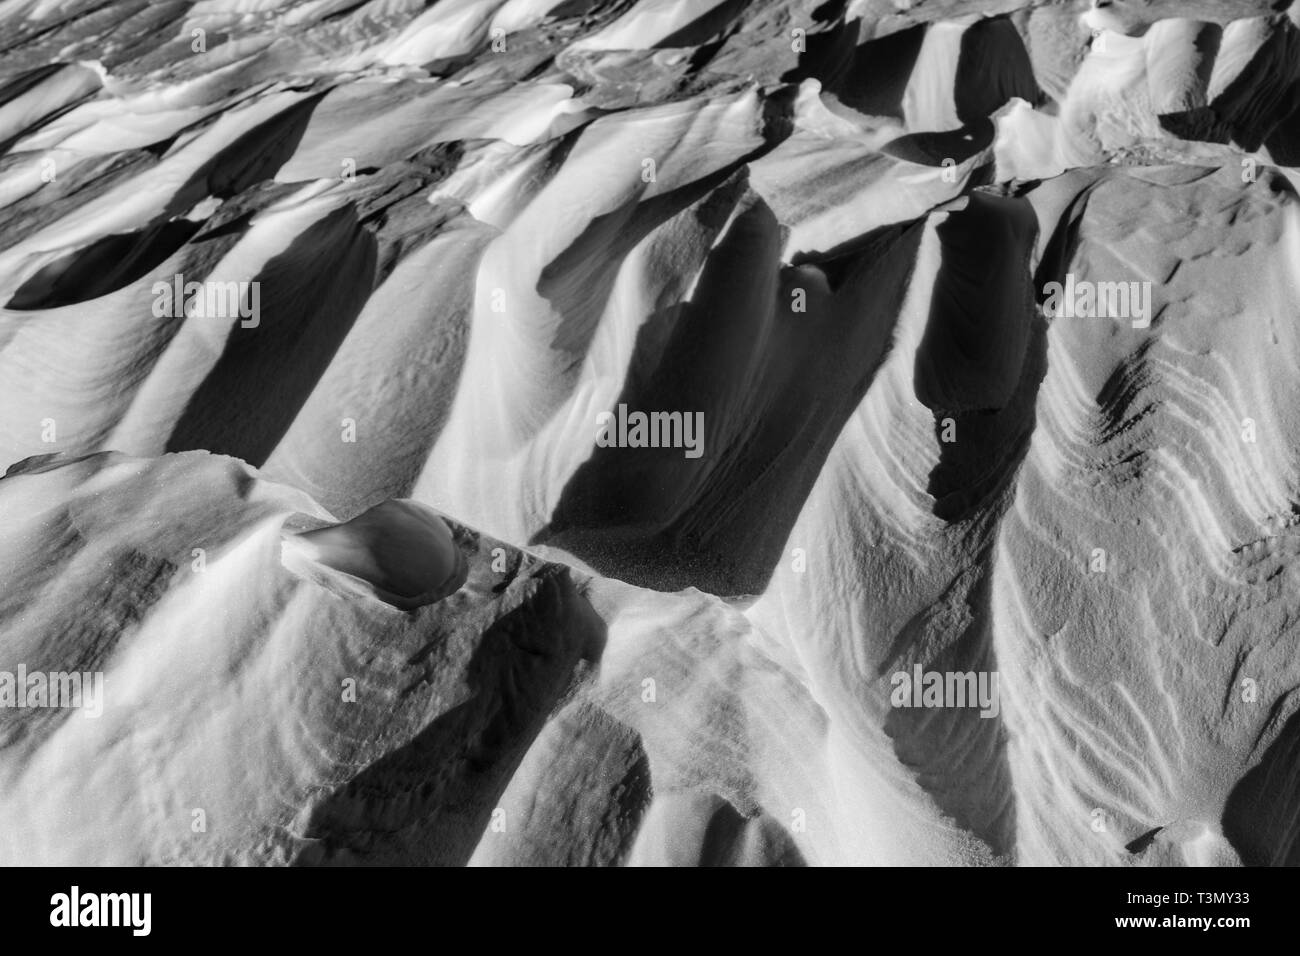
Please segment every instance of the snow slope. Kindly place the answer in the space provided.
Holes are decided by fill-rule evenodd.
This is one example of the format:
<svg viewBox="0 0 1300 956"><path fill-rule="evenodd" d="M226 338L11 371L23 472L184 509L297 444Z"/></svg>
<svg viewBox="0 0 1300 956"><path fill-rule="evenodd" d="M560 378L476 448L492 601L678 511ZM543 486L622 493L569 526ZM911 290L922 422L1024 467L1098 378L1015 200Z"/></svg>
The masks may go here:
<svg viewBox="0 0 1300 956"><path fill-rule="evenodd" d="M0 862L88 864L1175 865L1296 864L1300 581L1300 346L1294 304L1300 296L1300 11L1257 0L1160 2L708 0L438 0L209 0L175 3L8 0L0 5L0 471ZM4 673L102 673L103 715L5 703ZM894 677L915 671L996 675L996 707L899 706ZM621 407L702 422L698 449L610 444L602 422ZM237 292L223 310L171 301L185 285ZM1093 291L1122 286L1127 313L1092 315ZM1056 310L1052 284L1090 295Z"/></svg>

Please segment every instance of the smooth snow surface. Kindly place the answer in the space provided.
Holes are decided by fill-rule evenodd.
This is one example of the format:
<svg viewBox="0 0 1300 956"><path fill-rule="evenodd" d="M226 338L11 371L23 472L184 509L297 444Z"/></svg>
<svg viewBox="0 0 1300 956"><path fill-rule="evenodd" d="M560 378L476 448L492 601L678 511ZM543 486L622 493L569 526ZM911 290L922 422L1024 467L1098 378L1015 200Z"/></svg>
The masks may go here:
<svg viewBox="0 0 1300 956"><path fill-rule="evenodd" d="M171 3L10 0L0 5L0 472L0 864L1224 865L1300 863L1300 653L1300 99L1300 14L1264 0L849 0L437 0L217 0ZM18 670L103 674L99 716L6 697ZM930 672L996 679L989 707L898 703L895 678ZM644 447L603 423L621 409L699 428ZM1125 315L1089 312L1123 284Z"/></svg>

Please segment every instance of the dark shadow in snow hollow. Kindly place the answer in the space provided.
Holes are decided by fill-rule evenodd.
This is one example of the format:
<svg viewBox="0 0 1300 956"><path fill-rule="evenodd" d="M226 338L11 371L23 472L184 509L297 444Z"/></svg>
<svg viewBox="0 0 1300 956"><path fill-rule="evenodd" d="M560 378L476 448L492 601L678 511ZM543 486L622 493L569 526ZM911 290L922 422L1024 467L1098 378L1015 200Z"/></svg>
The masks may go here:
<svg viewBox="0 0 1300 956"><path fill-rule="evenodd" d="M462 865L468 861L521 760L551 714L567 695L581 661L598 662L605 642L605 624L576 589L567 570L557 566L540 576L537 589L525 602L496 621L479 637L461 683L467 692L463 702L438 715L409 740L377 758L314 808L303 836L314 843L299 853L294 864Z"/></svg>
<svg viewBox="0 0 1300 956"><path fill-rule="evenodd" d="M55 308L90 301L118 290L147 275L183 247L204 224L179 217L208 195L229 200L273 175L296 150L311 116L324 93L305 98L240 136L210 158L169 200L163 212L141 230L103 237L44 266L21 285L5 306L14 310L34 310Z"/></svg>
<svg viewBox="0 0 1300 956"><path fill-rule="evenodd" d="M1036 392L1046 372L1046 334L1043 320L1037 314L1028 263L1037 233L1037 219L1028 201L972 193L965 208L951 213L936 229L941 249L941 264L935 280L929 317L915 360L915 395L933 414L941 458L930 474L927 491L935 499L934 514L948 522L957 522L979 508L1005 487L1025 454L1034 427Z"/></svg>
<svg viewBox="0 0 1300 956"><path fill-rule="evenodd" d="M259 468L282 438L330 362L371 293L376 274L377 246L374 236L359 223L351 205L332 212L299 236L286 251L270 260L253 280L259 282L260 312L255 327L244 327L241 319L190 317L186 322L227 321L232 325L221 357L191 397L167 444L168 452L198 449L235 456Z"/></svg>
<svg viewBox="0 0 1300 956"><path fill-rule="evenodd" d="M859 404L886 353L911 273L924 227L910 222L876 230L843 255L829 254L792 266L781 266L781 230L773 212L737 179L716 191L695 214L731 223L712 248L690 300L663 307L641 327L619 401L630 410L703 413L704 439L701 457L688 459L682 447L596 447L567 483L548 526L533 539L572 551L600 571L640 585L670 591L692 586L720 595L761 593L780 558L787 537L845 422ZM805 310L795 311L796 292L803 297Z"/></svg>
<svg viewBox="0 0 1300 956"><path fill-rule="evenodd" d="M148 274L182 247L200 229L201 223L180 219L158 222L140 231L103 237L87 246L49 263L34 274L15 291L6 308L20 311L58 308L95 299L120 289Z"/></svg>
<svg viewBox="0 0 1300 956"><path fill-rule="evenodd" d="M1295 712L1288 720L1259 763L1240 779L1229 795L1222 818L1222 831L1246 866L1300 866L1300 723L1300 712ZM1275 716L1282 706L1281 701L1275 708Z"/></svg>

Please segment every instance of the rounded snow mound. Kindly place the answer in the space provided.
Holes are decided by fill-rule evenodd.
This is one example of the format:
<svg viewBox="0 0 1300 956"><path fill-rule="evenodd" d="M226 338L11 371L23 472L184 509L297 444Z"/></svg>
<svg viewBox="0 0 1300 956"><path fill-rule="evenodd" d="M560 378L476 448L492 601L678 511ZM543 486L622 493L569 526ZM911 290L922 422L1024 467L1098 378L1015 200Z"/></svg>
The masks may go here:
<svg viewBox="0 0 1300 956"><path fill-rule="evenodd" d="M448 526L432 509L410 500L390 499L362 513L349 521L283 537L281 561L291 571L339 593L369 595L400 609L409 610L435 603L460 589L467 579L467 564Z"/></svg>

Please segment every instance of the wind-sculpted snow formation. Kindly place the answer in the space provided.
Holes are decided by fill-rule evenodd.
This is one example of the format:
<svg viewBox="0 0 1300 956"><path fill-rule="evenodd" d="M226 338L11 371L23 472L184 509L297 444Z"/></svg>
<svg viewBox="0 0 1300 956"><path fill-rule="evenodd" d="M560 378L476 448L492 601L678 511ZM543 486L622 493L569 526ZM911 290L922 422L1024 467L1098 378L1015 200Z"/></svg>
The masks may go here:
<svg viewBox="0 0 1300 956"><path fill-rule="evenodd" d="M200 0L6 0L0 12L0 472L0 863L1244 865L1300 863L1300 456L1300 6L1261 0L1030 2L1023 0Z"/></svg>

